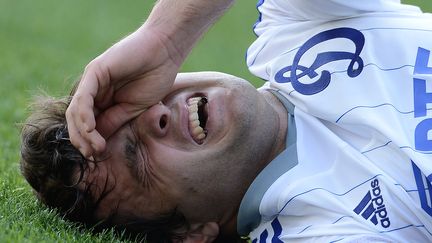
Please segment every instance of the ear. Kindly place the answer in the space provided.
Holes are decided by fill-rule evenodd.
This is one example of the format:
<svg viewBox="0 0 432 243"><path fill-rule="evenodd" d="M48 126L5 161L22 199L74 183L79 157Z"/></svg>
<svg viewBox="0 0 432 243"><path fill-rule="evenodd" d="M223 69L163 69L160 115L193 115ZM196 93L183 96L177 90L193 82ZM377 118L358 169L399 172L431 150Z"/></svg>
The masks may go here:
<svg viewBox="0 0 432 243"><path fill-rule="evenodd" d="M184 243L210 243L214 241L217 237L219 233L219 226L217 223L213 222L206 222L208 223L201 224L197 224L191 225L191 229L188 232L185 239L181 242ZM177 243L179 242L175 241L173 242Z"/></svg>

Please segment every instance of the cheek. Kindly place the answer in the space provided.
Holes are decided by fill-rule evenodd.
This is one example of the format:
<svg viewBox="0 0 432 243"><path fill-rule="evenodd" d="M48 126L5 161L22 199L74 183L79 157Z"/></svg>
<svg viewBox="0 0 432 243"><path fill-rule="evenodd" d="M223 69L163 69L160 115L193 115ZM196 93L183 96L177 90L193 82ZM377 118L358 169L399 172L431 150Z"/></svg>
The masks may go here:
<svg viewBox="0 0 432 243"><path fill-rule="evenodd" d="M154 178L162 185L168 188L174 186L186 177L190 167L189 162L181 153L173 151L166 151L157 155L152 156L151 162L151 173Z"/></svg>
<svg viewBox="0 0 432 243"><path fill-rule="evenodd" d="M168 192L176 198L186 195L190 196L195 195L199 195L210 188L230 180L230 178L226 178L237 165L239 151L236 151L237 147L233 142L235 140L225 140L219 144L215 144L210 148L206 148L196 151L183 151L159 144L157 146L153 144L151 157L150 162L152 181L157 183L159 191Z"/></svg>
<svg viewBox="0 0 432 243"><path fill-rule="evenodd" d="M164 143L164 141L162 142L148 145L149 157L149 164L155 172L161 173L166 172L173 170L177 170L184 166L188 166L194 157L199 157L200 152L185 148L180 147L177 145L172 145L168 142Z"/></svg>
<svg viewBox="0 0 432 243"><path fill-rule="evenodd" d="M194 180L199 178L210 162L207 160L206 151L184 151L175 149L168 147L164 147L159 153L152 155L151 164L153 172L157 176L159 180L165 183L167 187L177 188L186 186Z"/></svg>

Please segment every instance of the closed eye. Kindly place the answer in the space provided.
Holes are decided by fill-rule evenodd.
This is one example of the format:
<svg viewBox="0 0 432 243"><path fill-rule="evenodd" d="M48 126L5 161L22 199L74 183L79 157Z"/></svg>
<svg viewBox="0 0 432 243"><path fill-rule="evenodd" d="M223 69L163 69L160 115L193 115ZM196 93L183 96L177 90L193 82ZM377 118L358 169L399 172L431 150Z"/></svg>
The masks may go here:
<svg viewBox="0 0 432 243"><path fill-rule="evenodd" d="M125 150L126 159L128 160L128 167L130 168L132 176L142 185L146 188L149 188L151 185L151 170L149 164L148 151L147 153L146 145L140 141L140 140L132 125L130 124L131 133L133 134L133 140L131 137L127 137L126 141Z"/></svg>
<svg viewBox="0 0 432 243"><path fill-rule="evenodd" d="M125 157L127 161L127 165L130 170L131 173L134 178L139 181L140 176L139 175L138 163L137 154L137 144L134 140L129 137L126 137L126 142L124 146L124 151Z"/></svg>

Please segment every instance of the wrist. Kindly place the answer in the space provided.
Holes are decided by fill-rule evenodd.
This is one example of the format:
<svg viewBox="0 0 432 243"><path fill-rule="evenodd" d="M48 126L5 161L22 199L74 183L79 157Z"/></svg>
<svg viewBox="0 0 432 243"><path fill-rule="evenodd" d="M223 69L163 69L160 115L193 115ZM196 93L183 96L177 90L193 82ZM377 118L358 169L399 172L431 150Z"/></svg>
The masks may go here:
<svg viewBox="0 0 432 243"><path fill-rule="evenodd" d="M188 52L183 49L179 47L178 43L167 33L156 26L146 22L137 30L137 34L144 36L147 36L151 35L156 44L153 48L157 49L159 54L165 56L175 64L179 68L187 56Z"/></svg>
<svg viewBox="0 0 432 243"><path fill-rule="evenodd" d="M143 30L143 34L154 34L162 43L169 53L170 57L174 62L180 66L195 44L200 38L219 17L230 7L234 0L184 0L180 1L172 0L160 0L153 9L148 19L140 29Z"/></svg>

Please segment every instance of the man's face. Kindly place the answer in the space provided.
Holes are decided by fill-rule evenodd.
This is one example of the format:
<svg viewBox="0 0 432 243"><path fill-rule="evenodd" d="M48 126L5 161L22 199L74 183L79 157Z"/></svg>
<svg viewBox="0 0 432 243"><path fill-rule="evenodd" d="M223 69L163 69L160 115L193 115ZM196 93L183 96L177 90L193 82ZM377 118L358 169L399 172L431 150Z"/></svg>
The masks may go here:
<svg viewBox="0 0 432 243"><path fill-rule="evenodd" d="M176 209L182 213L189 222L227 221L235 217L240 200L253 179L261 169L276 136L274 127L278 125L277 115L261 95L247 82L234 77L217 73L195 73L179 75L171 92L161 102L149 108L132 121L125 125L107 140L107 155L90 174L90 181L95 179L96 185L103 185L108 177L107 189L112 189L101 202L97 213L102 219L115 210L118 214L154 218L163 213L168 213Z"/></svg>

